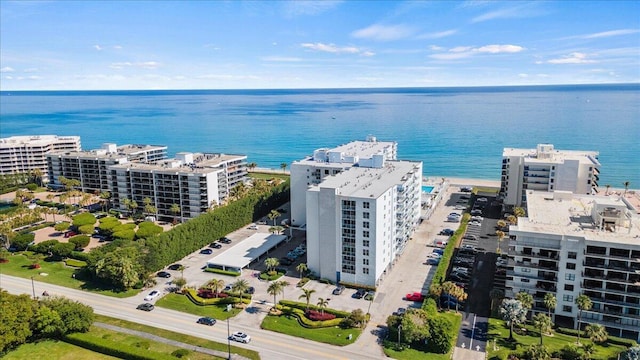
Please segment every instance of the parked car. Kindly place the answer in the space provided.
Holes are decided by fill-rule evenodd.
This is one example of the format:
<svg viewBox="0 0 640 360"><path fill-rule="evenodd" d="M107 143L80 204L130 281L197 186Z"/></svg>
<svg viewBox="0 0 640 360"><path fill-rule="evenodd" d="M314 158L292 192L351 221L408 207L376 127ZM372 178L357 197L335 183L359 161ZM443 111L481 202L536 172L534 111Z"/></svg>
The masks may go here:
<svg viewBox="0 0 640 360"><path fill-rule="evenodd" d="M454 209L459 210L464 210L468 207L461 202L459 204L454 207ZM466 205L466 202L465 203Z"/></svg>
<svg viewBox="0 0 640 360"><path fill-rule="evenodd" d="M251 225L247 228L250 230L258 230L258 226L254 224Z"/></svg>
<svg viewBox="0 0 640 360"><path fill-rule="evenodd" d="M454 234L454 230L448 228L440 231L439 234L440 235L452 236Z"/></svg>
<svg viewBox="0 0 640 360"><path fill-rule="evenodd" d="M455 217L457 216L448 216L447 219L448 222L460 222L460 218L459 216Z"/></svg>
<svg viewBox="0 0 640 360"><path fill-rule="evenodd" d="M286 258L281 258L279 261L281 265L287 266L293 264L294 260L293 260L289 258L285 257Z"/></svg>
<svg viewBox="0 0 640 360"><path fill-rule="evenodd" d="M435 246L442 247L446 247L448 243L448 241L446 240L437 240L435 244L437 245Z"/></svg>
<svg viewBox="0 0 640 360"><path fill-rule="evenodd" d="M171 276L171 274L165 271L161 271L157 273L157 277L164 278L170 278Z"/></svg>
<svg viewBox="0 0 640 360"><path fill-rule="evenodd" d="M427 265L438 265L440 261L440 258L431 258L427 259Z"/></svg>
<svg viewBox="0 0 640 360"><path fill-rule="evenodd" d="M217 242L214 242L209 245L210 248L218 249L222 248L222 245L221 244Z"/></svg>
<svg viewBox="0 0 640 360"><path fill-rule="evenodd" d="M228 284L224 287L223 291L226 292L231 292L233 290L233 286L232 284Z"/></svg>
<svg viewBox="0 0 640 360"><path fill-rule="evenodd" d="M430 254L429 253L429 258L440 259L442 258L442 254L436 253L435 252Z"/></svg>
<svg viewBox="0 0 640 360"><path fill-rule="evenodd" d="M75 231L68 231L64 233L64 237L67 238L68 238L78 235Z"/></svg>
<svg viewBox="0 0 640 360"><path fill-rule="evenodd" d="M374 299L375 295L375 291L371 290L365 294L364 299L368 301L372 301Z"/></svg>
<svg viewBox="0 0 640 360"><path fill-rule="evenodd" d="M462 239L467 240L471 240L478 241L478 236L474 235L468 234L462 237L464 238Z"/></svg>
<svg viewBox="0 0 640 360"><path fill-rule="evenodd" d="M229 244L233 241L232 240L226 237L223 237L219 239L219 242L225 244Z"/></svg>
<svg viewBox="0 0 640 360"><path fill-rule="evenodd" d="M359 289L354 293L353 297L359 299L363 298L366 293L366 290L362 289Z"/></svg>
<svg viewBox="0 0 640 360"><path fill-rule="evenodd" d="M251 286L250 287L249 286L245 292L247 294L251 295L255 293L255 288Z"/></svg>
<svg viewBox="0 0 640 360"><path fill-rule="evenodd" d="M403 307L401 307L397 309L398 310L394 312L393 315L399 316L403 316L406 313L407 309Z"/></svg>
<svg viewBox="0 0 640 360"><path fill-rule="evenodd" d="M432 253L439 254L437 255L442 255L444 254L444 250L442 249L433 249Z"/></svg>
<svg viewBox="0 0 640 360"><path fill-rule="evenodd" d="M182 265L178 263L174 264L173 264L169 266L168 267L169 270L178 270Z"/></svg>
<svg viewBox="0 0 640 360"><path fill-rule="evenodd" d="M468 193L472 191L472 187L466 186L460 188L460 192L463 192Z"/></svg>
<svg viewBox="0 0 640 360"><path fill-rule="evenodd" d="M211 249L202 249L200 252L200 254L206 254L208 255L213 254L213 250Z"/></svg>
<svg viewBox="0 0 640 360"><path fill-rule="evenodd" d="M339 285L333 290L332 294L334 295L338 295L342 294L345 289L345 286L341 285Z"/></svg>
<svg viewBox="0 0 640 360"><path fill-rule="evenodd" d="M478 216L482 215L482 210L478 209L475 209L470 212L470 214L473 216Z"/></svg>
<svg viewBox="0 0 640 360"><path fill-rule="evenodd" d="M470 225L477 226L481 226L482 224L481 222L476 220L473 220L468 223Z"/></svg>
<svg viewBox="0 0 640 360"><path fill-rule="evenodd" d="M229 340L231 340L247 344L248 343L250 342L251 338L248 334L241 332L234 332L229 336Z"/></svg>
<svg viewBox="0 0 640 360"><path fill-rule="evenodd" d="M146 301L151 301L160 296L160 292L156 290L152 290L144 299Z"/></svg>
<svg viewBox="0 0 640 360"><path fill-rule="evenodd" d="M410 293L406 294L405 299L409 301L423 301L425 296L418 292L412 292L414 293Z"/></svg>
<svg viewBox="0 0 640 360"><path fill-rule="evenodd" d="M152 311L155 307L153 304L149 303L145 303L138 305L137 308L139 310L148 311L146 312Z"/></svg>
<svg viewBox="0 0 640 360"><path fill-rule="evenodd" d="M212 326L216 323L216 319L209 317L202 317L197 320L198 325L199 324L208 325L208 326Z"/></svg>

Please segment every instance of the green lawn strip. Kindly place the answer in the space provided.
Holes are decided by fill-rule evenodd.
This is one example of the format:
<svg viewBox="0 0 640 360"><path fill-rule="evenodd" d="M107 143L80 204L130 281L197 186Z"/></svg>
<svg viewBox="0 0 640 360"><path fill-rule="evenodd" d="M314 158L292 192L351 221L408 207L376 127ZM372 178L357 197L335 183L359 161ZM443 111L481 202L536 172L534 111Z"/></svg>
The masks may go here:
<svg viewBox="0 0 640 360"><path fill-rule="evenodd" d="M4 356L3 359L8 360L18 360L47 359L56 360L60 359L79 360L109 360L118 358L102 354L74 345L62 341L52 340L39 341L39 342L24 344Z"/></svg>
<svg viewBox="0 0 640 360"><path fill-rule="evenodd" d="M160 337L190 344L196 346L226 352L227 350L227 343L219 343L209 340L196 337L175 332L154 327L100 315L95 315L95 320L104 323L125 328L149 333ZM254 351L232 345L232 352L250 359L259 360L260 358L259 354Z"/></svg>
<svg viewBox="0 0 640 360"><path fill-rule="evenodd" d="M163 297L154 304L156 306L205 317L211 317L220 320L225 320L236 315L242 311L241 309L233 308L230 312L226 312L227 304L219 305L208 305L204 306L195 304L185 295L170 293Z"/></svg>
<svg viewBox="0 0 640 360"><path fill-rule="evenodd" d="M85 290L104 295L120 298L126 298L138 294L139 290L132 289L124 292L117 292L103 287L99 284L88 282L72 276L77 270L76 268L65 266L64 262L60 261L39 261L41 269L29 269L29 266L34 262L23 254L15 254L9 257L9 263L0 263L0 273L23 278L32 278L36 281L53 284L80 290ZM36 289L36 295L46 289Z"/></svg>
<svg viewBox="0 0 640 360"><path fill-rule="evenodd" d="M340 346L348 345L356 341L361 332L361 329L344 329L337 327L310 329L301 326L298 321L294 316L278 316L268 315L263 321L261 325L263 329L274 331L292 336L299 337L319 342ZM352 336L351 340L347 340L350 333Z"/></svg>
<svg viewBox="0 0 640 360"><path fill-rule="evenodd" d="M530 345L535 345L540 343L539 333L530 325L525 325L527 335L519 335L514 331L514 337L515 341L512 343L508 341L509 335L509 327L507 327L504 320L489 318L488 340L487 345L488 359L494 358L505 359L510 353L515 352L521 353ZM548 349L550 353L557 351L568 345L576 345L576 337L562 334L554 332L552 336L544 336L543 343ZM623 346L607 343L600 345L594 343L595 347L595 352L592 356L593 359L605 359L616 358L618 354L627 349ZM593 343L588 339L581 338L581 344ZM496 344L499 350L493 350L494 339L496 339Z"/></svg>
<svg viewBox="0 0 640 360"><path fill-rule="evenodd" d="M269 180L274 178L278 178L284 180L290 179L288 174L263 173L257 172L251 172L247 175L251 178Z"/></svg>

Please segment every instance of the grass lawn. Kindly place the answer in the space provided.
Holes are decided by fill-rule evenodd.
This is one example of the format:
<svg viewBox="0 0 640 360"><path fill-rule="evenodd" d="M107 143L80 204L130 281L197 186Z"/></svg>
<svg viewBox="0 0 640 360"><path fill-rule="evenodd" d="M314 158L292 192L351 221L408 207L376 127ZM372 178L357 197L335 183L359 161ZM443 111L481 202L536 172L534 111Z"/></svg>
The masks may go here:
<svg viewBox="0 0 640 360"><path fill-rule="evenodd" d="M452 348L447 354L439 354L417 350L418 349L406 348L405 350L399 351L394 350L391 346L387 346L392 344L386 342L382 349L387 356L395 359L406 360L420 359L441 360L446 360L451 358L455 344L457 340L457 334L452 341ZM456 330L456 334L461 324L462 318L461 314L451 311L438 313L443 317L447 318L453 325L452 328Z"/></svg>
<svg viewBox="0 0 640 360"><path fill-rule="evenodd" d="M195 315L212 317L218 320L225 320L236 315L242 311L241 309L232 308L230 312L226 312L226 304L222 305L208 305L204 306L195 304L185 295L170 293L163 297L155 303L156 306L170 309Z"/></svg>
<svg viewBox="0 0 640 360"><path fill-rule="evenodd" d="M262 322L261 327L264 329L286 334L292 336L299 337L319 342L342 346L348 345L356 341L361 332L361 329L344 329L337 327L313 329L309 329L301 326L298 321L294 316L276 316L268 315ZM348 334L352 334L352 339L348 340Z"/></svg>
<svg viewBox="0 0 640 360"><path fill-rule="evenodd" d="M28 267L34 262L24 254L15 254L9 257L9 263L0 263L0 272L4 274L25 278L32 278L36 281L53 284L75 289L86 290L104 295L120 298L130 297L140 292L137 290L133 289L123 292L118 292L103 287L98 284L71 277L78 269L71 267L67 267L62 261L39 261L41 269L30 269ZM36 289L36 294L41 293L43 289Z"/></svg>
<svg viewBox="0 0 640 360"><path fill-rule="evenodd" d="M540 340L539 333L530 325L524 326L527 330L526 335L519 335L514 330L514 337L515 341L512 343L508 341L509 335L509 328L505 325L505 321L499 319L489 318L489 324L487 350L489 359L493 358L506 359L509 353L514 352L522 352L530 345L539 344ZM576 337L553 332L553 336L544 336L543 343L549 350L552 353L561 349L566 345L574 345L576 342ZM615 345L606 343L602 345L595 344L595 352L592 357L594 359L613 359L617 358L617 354L625 350L625 346ZM493 339L496 339L498 350L493 351ZM586 344L591 343L590 339L581 339L581 344Z"/></svg>
<svg viewBox="0 0 640 360"><path fill-rule="evenodd" d="M267 173L253 172L253 171L248 173L248 176L252 178L269 180L274 178L278 178L284 180L285 180L289 179L289 175L285 173L280 174L274 173Z"/></svg>
<svg viewBox="0 0 640 360"><path fill-rule="evenodd" d="M8 360L45 359L57 359L80 360L108 360L117 358L91 351L62 341L52 340L48 340L35 343L24 344L20 346L15 350L10 352L2 358Z"/></svg>
<svg viewBox="0 0 640 360"><path fill-rule="evenodd" d="M153 327L100 315L95 315L96 321L113 325L144 332L150 333L164 338L182 342L210 349L222 351L227 351L227 343L219 343L204 339L179 333ZM232 345L232 352L253 360L259 360L260 358L258 353L254 351Z"/></svg>

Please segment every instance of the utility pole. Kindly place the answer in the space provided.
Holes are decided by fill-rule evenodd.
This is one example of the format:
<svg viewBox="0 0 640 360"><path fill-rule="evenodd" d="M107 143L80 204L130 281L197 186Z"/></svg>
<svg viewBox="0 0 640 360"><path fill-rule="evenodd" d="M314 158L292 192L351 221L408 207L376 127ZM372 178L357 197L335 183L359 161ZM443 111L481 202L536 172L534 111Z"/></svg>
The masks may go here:
<svg viewBox="0 0 640 360"><path fill-rule="evenodd" d="M34 278L35 277L31 276L32 288L33 299L36 299L35 290L34 282Z"/></svg>

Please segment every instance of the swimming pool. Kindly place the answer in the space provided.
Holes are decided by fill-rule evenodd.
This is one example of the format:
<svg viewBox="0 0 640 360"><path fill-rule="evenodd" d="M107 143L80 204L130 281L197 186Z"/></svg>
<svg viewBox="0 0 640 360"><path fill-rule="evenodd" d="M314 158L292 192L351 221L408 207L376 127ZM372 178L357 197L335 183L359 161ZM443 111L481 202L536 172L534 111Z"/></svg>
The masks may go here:
<svg viewBox="0 0 640 360"><path fill-rule="evenodd" d="M435 186L427 186L423 185L422 188L422 192L427 193L431 193L433 191L434 187Z"/></svg>

